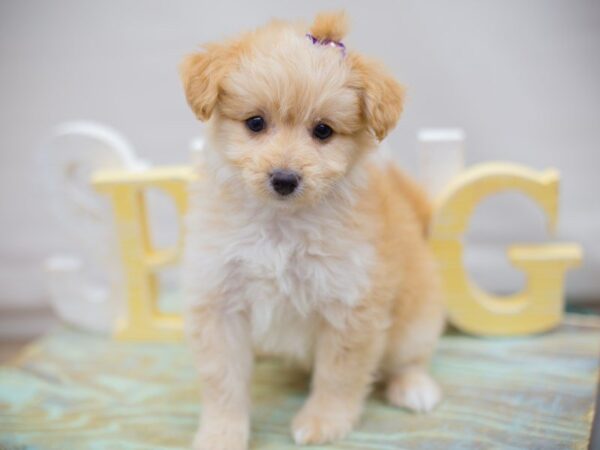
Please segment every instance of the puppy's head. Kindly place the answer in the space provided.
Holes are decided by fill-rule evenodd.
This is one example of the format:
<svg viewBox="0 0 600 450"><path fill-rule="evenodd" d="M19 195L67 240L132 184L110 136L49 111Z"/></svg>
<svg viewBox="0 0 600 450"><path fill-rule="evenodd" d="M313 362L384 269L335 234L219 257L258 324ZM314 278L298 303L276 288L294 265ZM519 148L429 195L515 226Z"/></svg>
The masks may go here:
<svg viewBox="0 0 600 450"><path fill-rule="evenodd" d="M298 205L316 202L335 189L363 154L394 127L402 110L403 89L379 64L353 52L346 52L340 42L346 31L346 19L343 13L319 15L309 31L300 25L275 21L259 29L227 42L206 45L203 51L187 56L181 67L181 74L188 103L200 120L209 122L213 151L219 152L239 183L239 187L267 200Z"/></svg>

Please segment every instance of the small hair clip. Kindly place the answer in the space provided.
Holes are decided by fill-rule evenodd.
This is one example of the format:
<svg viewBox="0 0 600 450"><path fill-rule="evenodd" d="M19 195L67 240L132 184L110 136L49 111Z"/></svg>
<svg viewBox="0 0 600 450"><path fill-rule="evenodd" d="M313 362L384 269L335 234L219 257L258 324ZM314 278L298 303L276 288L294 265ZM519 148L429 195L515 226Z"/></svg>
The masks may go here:
<svg viewBox="0 0 600 450"><path fill-rule="evenodd" d="M306 36L314 45L328 46L340 49L343 56L347 55L346 54L346 48L345 46L342 42L338 41L334 41L329 39L321 40L317 39L316 37L309 33L307 33Z"/></svg>

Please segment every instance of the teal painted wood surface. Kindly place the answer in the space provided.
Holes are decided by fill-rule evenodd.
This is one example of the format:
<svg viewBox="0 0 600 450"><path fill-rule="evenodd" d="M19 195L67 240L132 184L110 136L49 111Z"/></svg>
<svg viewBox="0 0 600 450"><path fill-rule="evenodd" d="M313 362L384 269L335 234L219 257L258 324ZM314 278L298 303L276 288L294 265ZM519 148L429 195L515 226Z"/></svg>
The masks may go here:
<svg viewBox="0 0 600 450"><path fill-rule="evenodd" d="M438 409L430 415L416 415L387 406L378 390L371 397L360 425L348 438L333 446L309 447L313 449L540 449L587 448L593 414L600 348L600 318L568 315L564 326L553 332L533 337L513 339L483 339L454 334L445 335L433 365L433 371L444 387L445 399ZM195 430L200 409L200 391L190 355L184 345L122 343L69 329L60 329L30 347L16 360L0 369L0 450L88 449L93 450L186 449ZM290 439L289 422L305 399L308 386L305 376L274 361L265 361L258 364L253 385L252 449L281 450L297 448Z"/></svg>

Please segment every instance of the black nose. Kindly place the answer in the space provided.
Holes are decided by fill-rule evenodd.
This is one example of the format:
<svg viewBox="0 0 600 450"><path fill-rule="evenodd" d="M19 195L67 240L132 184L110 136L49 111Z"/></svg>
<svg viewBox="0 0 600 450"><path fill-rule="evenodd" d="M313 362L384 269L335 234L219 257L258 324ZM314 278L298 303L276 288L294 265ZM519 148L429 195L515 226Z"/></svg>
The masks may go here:
<svg viewBox="0 0 600 450"><path fill-rule="evenodd" d="M300 176L296 172L288 170L283 170L279 169L274 171L270 174L270 181L273 188L277 193L283 196L286 196L294 192L298 186L300 181Z"/></svg>

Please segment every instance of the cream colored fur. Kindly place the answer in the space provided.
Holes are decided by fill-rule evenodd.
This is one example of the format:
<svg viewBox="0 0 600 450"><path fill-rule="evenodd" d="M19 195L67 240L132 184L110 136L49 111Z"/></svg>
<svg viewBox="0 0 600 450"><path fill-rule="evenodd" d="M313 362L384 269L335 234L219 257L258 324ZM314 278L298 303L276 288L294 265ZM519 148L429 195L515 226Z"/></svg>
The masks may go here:
<svg viewBox="0 0 600 450"><path fill-rule="evenodd" d="M338 48L313 45L305 36L304 26L274 21L263 28L189 56L182 65L182 77L189 105L201 120L208 120L208 146L203 163L198 167L199 179L191 188L185 257L186 331L195 353L203 386L202 420L193 447L198 450L242 450L248 446L250 409L249 386L255 353L278 355L312 372L311 394L292 424L292 435L298 444L324 443L344 437L358 421L366 395L377 377L388 383L387 396L392 404L418 411L430 411L440 399L440 389L427 372L427 365L443 327L444 316L435 267L425 239L430 207L420 190L390 162L377 161L376 145L396 123L402 110L403 89L380 65L352 52L345 57ZM283 199L268 184L271 170L292 169L303 176L298 190ZM319 16L312 31L319 38L341 38L346 28L343 16L332 14ZM333 137L321 142L311 135L315 123L326 123L334 129ZM265 130L255 134L245 127L246 118L263 115L267 125Z"/></svg>

